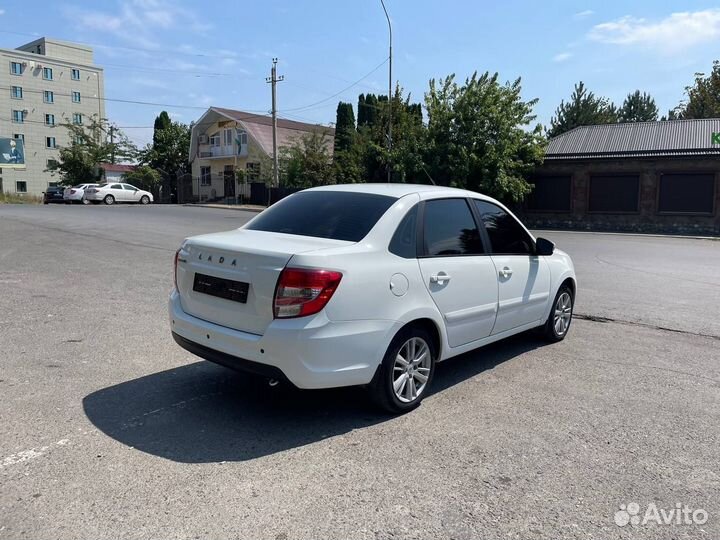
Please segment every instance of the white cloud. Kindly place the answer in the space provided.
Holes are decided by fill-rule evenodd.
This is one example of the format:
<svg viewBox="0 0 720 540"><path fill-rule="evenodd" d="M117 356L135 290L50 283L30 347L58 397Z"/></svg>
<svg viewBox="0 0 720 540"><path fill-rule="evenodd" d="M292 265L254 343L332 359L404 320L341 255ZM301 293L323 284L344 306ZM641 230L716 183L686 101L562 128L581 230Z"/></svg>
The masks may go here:
<svg viewBox="0 0 720 540"><path fill-rule="evenodd" d="M572 54L568 52L564 52L562 53L557 54L552 58L553 62L559 63L567 60L572 57Z"/></svg>
<svg viewBox="0 0 720 540"><path fill-rule="evenodd" d="M574 17L579 19L586 18L592 16L595 12L592 10L583 10L585 11L578 12L574 14Z"/></svg>
<svg viewBox="0 0 720 540"><path fill-rule="evenodd" d="M653 48L667 52L676 52L684 50L699 44L720 40L720 7L699 11L674 13L663 19L654 21L630 16L626 16L619 19L594 26L588 35L591 40L610 44Z"/></svg>

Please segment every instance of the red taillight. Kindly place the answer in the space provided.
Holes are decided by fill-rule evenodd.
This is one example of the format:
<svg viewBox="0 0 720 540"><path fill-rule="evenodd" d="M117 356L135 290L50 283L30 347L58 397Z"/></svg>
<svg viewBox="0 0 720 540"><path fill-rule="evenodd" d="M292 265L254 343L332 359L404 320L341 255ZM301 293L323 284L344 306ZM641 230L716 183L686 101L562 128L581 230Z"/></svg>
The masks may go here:
<svg viewBox="0 0 720 540"><path fill-rule="evenodd" d="M178 261L180 249L178 249L175 254L174 257L174 286L176 290L178 289L177 282L177 273Z"/></svg>
<svg viewBox="0 0 720 540"><path fill-rule="evenodd" d="M332 297L342 278L342 273L334 271L314 269L284 268L279 277L274 300L274 317L279 318L288 318L308 316L320 312Z"/></svg>

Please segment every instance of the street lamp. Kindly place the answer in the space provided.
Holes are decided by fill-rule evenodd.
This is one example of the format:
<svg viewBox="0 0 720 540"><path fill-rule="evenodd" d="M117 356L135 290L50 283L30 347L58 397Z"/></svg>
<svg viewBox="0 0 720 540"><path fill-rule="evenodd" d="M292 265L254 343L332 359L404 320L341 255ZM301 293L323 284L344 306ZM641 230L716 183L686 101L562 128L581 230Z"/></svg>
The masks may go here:
<svg viewBox="0 0 720 540"><path fill-rule="evenodd" d="M385 5L384 0L380 0L387 19L389 30L389 70L388 93L388 155L387 178L387 182L389 183L391 179L391 160L390 156L392 149L392 28L390 19Z"/></svg>

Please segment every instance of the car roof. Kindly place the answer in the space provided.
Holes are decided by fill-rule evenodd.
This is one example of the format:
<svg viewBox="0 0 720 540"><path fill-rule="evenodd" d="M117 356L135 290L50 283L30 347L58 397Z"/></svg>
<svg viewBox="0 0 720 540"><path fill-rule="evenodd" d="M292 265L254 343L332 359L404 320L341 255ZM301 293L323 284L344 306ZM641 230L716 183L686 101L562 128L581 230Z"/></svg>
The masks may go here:
<svg viewBox="0 0 720 540"><path fill-rule="evenodd" d="M412 194L419 194L423 198L430 198L447 196L458 197L472 197L491 200L491 198L478 193L467 190L443 186L416 184L390 183L358 183L356 184L341 184L322 186L309 189L306 191L335 191L384 195L392 197L399 198Z"/></svg>

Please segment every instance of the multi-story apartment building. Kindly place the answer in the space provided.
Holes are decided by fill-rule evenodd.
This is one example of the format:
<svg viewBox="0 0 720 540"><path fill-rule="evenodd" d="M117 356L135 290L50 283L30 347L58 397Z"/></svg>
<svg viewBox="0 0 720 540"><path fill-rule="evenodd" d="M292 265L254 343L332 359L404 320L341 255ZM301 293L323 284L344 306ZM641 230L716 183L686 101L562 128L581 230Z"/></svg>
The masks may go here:
<svg viewBox="0 0 720 540"><path fill-rule="evenodd" d="M85 124L92 117L105 118L103 69L93 64L93 49L83 45L46 38L41 38L14 49L0 49L0 137L9 137L24 140L25 154L25 169L3 169L0 173L0 190L9 193L25 193L38 195L59 179L46 172L49 160L57 159L58 148L70 142L67 129L58 126L63 123Z"/></svg>

